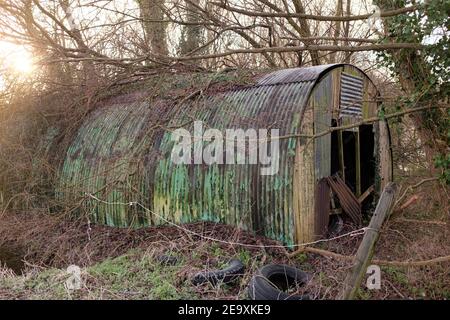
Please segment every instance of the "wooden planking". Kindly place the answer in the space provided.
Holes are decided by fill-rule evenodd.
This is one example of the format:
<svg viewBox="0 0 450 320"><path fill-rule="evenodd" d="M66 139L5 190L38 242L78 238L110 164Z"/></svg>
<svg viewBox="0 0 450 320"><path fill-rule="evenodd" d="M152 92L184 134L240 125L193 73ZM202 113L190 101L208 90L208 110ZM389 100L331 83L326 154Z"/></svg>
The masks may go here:
<svg viewBox="0 0 450 320"><path fill-rule="evenodd" d="M373 117L377 116L378 110L378 103L377 99L379 95L377 88L373 84L369 79L367 81L371 84L369 85L368 86L368 91L369 97L368 95L369 103L369 107L367 117Z"/></svg>
<svg viewBox="0 0 450 320"><path fill-rule="evenodd" d="M392 181L392 163L391 154L389 133L387 123L386 121L378 121L379 135L378 139L379 157L379 162L380 184L380 190L383 190L388 183Z"/></svg>
<svg viewBox="0 0 450 320"><path fill-rule="evenodd" d="M373 117L377 115L377 101L376 101L378 94L378 92L376 88L370 79L366 77L364 77L364 85L363 106L362 111L363 119L365 119Z"/></svg>
<svg viewBox="0 0 450 320"><path fill-rule="evenodd" d="M314 223L315 219L314 204L314 166L313 162L314 158L314 144L312 140L300 139L296 149L295 162L293 193L295 224L296 243L302 243L312 241L315 237L314 233L315 229ZM301 133L309 135L313 134L313 126L312 122L313 116L313 108L309 106L304 115L301 129Z"/></svg>
<svg viewBox="0 0 450 320"><path fill-rule="evenodd" d="M315 198L315 235L320 236L325 236L328 228L330 212L330 207L331 197L330 186L329 186L326 178L323 178L318 181L316 185Z"/></svg>
<svg viewBox="0 0 450 320"><path fill-rule="evenodd" d="M380 230L385 220L388 219L394 205L397 186L393 183L390 183L384 188L367 230L354 258L353 265L345 279L343 287L338 298L347 300L348 299L354 299L360 286L372 258L377 240L378 240Z"/></svg>

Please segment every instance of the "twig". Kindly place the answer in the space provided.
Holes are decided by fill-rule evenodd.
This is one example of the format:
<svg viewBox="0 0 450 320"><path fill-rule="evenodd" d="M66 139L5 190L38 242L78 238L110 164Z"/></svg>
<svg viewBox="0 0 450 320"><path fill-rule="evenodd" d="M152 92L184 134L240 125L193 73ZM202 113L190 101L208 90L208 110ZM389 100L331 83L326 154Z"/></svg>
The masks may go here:
<svg viewBox="0 0 450 320"><path fill-rule="evenodd" d="M268 17L291 18L297 18L314 20L319 21L347 21L364 20L370 18L374 13L369 13L360 15L338 16L329 16L308 14L300 13L268 12L256 11L252 11L241 9L229 5L224 2L210 2L214 5L224 9L230 11L253 17ZM385 11L380 13L380 17L389 17L414 11L420 8L420 5L415 5L393 10Z"/></svg>
<svg viewBox="0 0 450 320"><path fill-rule="evenodd" d="M398 218L393 221L407 222L416 223L433 224L445 226L447 225L447 223L442 221L430 220L409 219L403 218Z"/></svg>
<svg viewBox="0 0 450 320"><path fill-rule="evenodd" d="M374 264L383 265L405 267L418 267L422 266L433 265L450 261L450 255L425 260L411 261L393 261L374 259L372 261ZM318 254L323 256L330 257L341 260L350 261L354 260L354 256L343 255L330 251L322 249L311 247L304 247L289 254L288 257L294 257L294 256L304 252L308 252Z"/></svg>
<svg viewBox="0 0 450 320"><path fill-rule="evenodd" d="M404 198L409 191L418 187L427 182L439 180L439 177L431 177L433 178L428 178L424 179L412 186L407 187L403 193L396 202L394 206L394 208L398 206L399 204Z"/></svg>
<svg viewBox="0 0 450 320"><path fill-rule="evenodd" d="M411 205L413 203L419 199L420 199L420 196L419 196L416 194L414 195L402 205L400 207L398 210L401 211L405 209Z"/></svg>
<svg viewBox="0 0 450 320"><path fill-rule="evenodd" d="M167 219L162 215L146 207L138 202L111 202L103 200L89 193L85 193L86 197L97 201L100 203L112 205L112 204L117 205L136 206L142 208L142 209L168 224L191 235L193 235L205 240L215 241L214 242L227 244L233 246L237 246L253 248L285 248L302 247L325 242L329 242L338 239L346 237L352 237L362 235L367 233L367 231L370 231L370 228L364 227L335 237L329 238L320 239L315 241L287 246L283 245L261 245L242 243L240 242L228 241L204 235L200 233L191 230Z"/></svg>

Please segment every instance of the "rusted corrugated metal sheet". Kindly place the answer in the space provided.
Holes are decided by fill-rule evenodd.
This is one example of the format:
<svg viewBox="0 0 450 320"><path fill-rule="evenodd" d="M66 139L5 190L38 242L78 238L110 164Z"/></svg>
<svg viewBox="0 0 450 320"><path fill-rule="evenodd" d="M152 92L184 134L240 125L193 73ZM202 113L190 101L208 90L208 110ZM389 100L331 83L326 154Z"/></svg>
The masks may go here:
<svg viewBox="0 0 450 320"><path fill-rule="evenodd" d="M295 155L296 138L280 140L280 165L278 174L271 176L259 175L259 165L174 165L169 157L174 143L171 139L171 132L156 127L151 135L145 131L156 124L151 114L155 106L147 102L137 102L130 104L117 104L104 107L94 112L79 130L67 154L62 171L60 193L64 197L91 193L114 204L97 203L93 201L87 208L92 214L94 221L114 226L143 226L162 223L158 218L140 210L117 204L123 202L139 201L168 220L176 222L187 222L199 220L218 221L235 225L287 243L294 243L292 196L293 163ZM237 128L244 129L255 129L280 128L280 135L297 134L301 119L301 115L314 84L314 80L289 83L283 85L266 82L240 89L211 95L196 103L188 102L174 108L170 120L164 127L177 128L183 123L189 132L193 132L192 119L201 120L209 127L221 130ZM136 150L139 143L146 146L141 150Z"/></svg>
<svg viewBox="0 0 450 320"><path fill-rule="evenodd" d="M329 148L329 137L324 136L321 143L307 146L310 161L304 169L305 180L297 182L298 190L312 190L311 194L295 195L293 184L295 177L295 161L299 156L298 140L294 138L280 140L280 162L278 174L265 176L259 174L260 165L243 164L239 165L220 164L208 165L175 165L170 158L174 143L171 139L171 129L182 127L193 133L193 120L201 120L208 127L223 131L227 129L256 129L279 128L281 135L300 133L305 110L308 106L308 128L312 128L312 121L330 121L329 110L323 106L332 101L326 94L326 85L314 98L314 103L309 100L312 91L322 75L338 65L329 65L276 71L262 76L252 85L237 89L212 94L181 103L164 99L145 99L145 95L131 103L127 102L108 104L94 111L79 129L67 153L62 170L58 194L60 199L74 201L89 192L109 203L90 201L84 207L91 216L92 221L114 226L142 226L162 224L166 219L176 223L204 220L228 223L293 245L300 238L298 232L307 229L295 228L296 223L310 220L299 218L303 211L314 212L312 208L298 208L298 203L310 204L314 196L314 180L326 176L327 159L320 158L320 154L315 151ZM121 204L137 201L162 217L157 216L138 207ZM327 124L313 127L315 132L325 129ZM322 116L313 114L312 107L322 111ZM148 96L158 96L150 87ZM321 217L319 225L325 224L326 217ZM306 189L303 185L305 181L311 186ZM322 165L316 166L313 161L319 161Z"/></svg>
<svg viewBox="0 0 450 320"><path fill-rule="evenodd" d="M94 222L115 226L144 226L149 224L150 216L140 208L128 207L116 203L138 201L144 205L149 205L148 190L150 184L149 174L145 168L146 147L153 137L151 129L149 130L166 111L159 105L150 106L148 102L135 102L133 103L115 104L96 110L81 127L68 150L62 169L58 194L60 199L73 199L89 193L101 197L112 204L99 203L95 201L89 202L86 208L91 214Z"/></svg>
<svg viewBox="0 0 450 320"><path fill-rule="evenodd" d="M333 191L337 196L344 211L344 212L348 214L351 218L357 225L361 225L362 222L361 207L360 203L351 190L340 177L336 175L336 176L326 178L329 185Z"/></svg>
<svg viewBox="0 0 450 320"><path fill-rule="evenodd" d="M341 76L341 90L340 94L341 116L348 116L362 118L362 106L364 83L363 78L356 76L343 72Z"/></svg>
<svg viewBox="0 0 450 320"><path fill-rule="evenodd" d="M165 133L159 148L163 158L155 169L155 182L153 207L154 211L164 213L164 217L172 221L187 222L201 219L228 223L289 243L293 242L293 227L294 221L292 205L292 189L293 167L296 143L295 139L284 139L280 141L280 166L278 174L271 176L260 176L258 165L207 165L177 166L170 161L170 153L174 145L170 140L170 133ZM280 128L280 136L297 132L308 94L313 86L312 81L283 85L273 85L255 86L248 88L219 94L207 99L202 107L193 112L189 112L190 108L184 108L176 120L168 124L175 127L193 118L201 120L210 127L220 130L239 128L245 130L251 128L257 129ZM184 126L189 132L193 132L192 126Z"/></svg>
<svg viewBox="0 0 450 320"><path fill-rule="evenodd" d="M281 70L270 73L262 76L257 82L258 85L266 85L285 84L298 82L309 81L313 81L317 80L322 73L334 67L339 66L336 64L330 64L328 65L323 65L308 67L285 69Z"/></svg>

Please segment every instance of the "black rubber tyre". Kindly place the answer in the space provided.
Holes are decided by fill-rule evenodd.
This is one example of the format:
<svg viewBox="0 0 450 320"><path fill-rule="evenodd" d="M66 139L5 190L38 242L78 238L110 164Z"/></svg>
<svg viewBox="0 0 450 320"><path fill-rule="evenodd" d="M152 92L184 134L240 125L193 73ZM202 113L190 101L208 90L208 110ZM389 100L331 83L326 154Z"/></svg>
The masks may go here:
<svg viewBox="0 0 450 320"><path fill-rule="evenodd" d="M236 259L232 259L229 263L228 267L224 269L198 273L193 277L191 281L194 285L198 285L206 282L210 282L211 284L216 285L219 283L229 283L233 281L239 277L243 275L245 268L241 261Z"/></svg>
<svg viewBox="0 0 450 320"><path fill-rule="evenodd" d="M284 291L293 286L294 285L303 285L309 281L309 276L304 272L296 268L280 264L271 264L265 266L258 270L251 280L248 287L248 292L250 299L255 300L310 300L310 295L290 295Z"/></svg>

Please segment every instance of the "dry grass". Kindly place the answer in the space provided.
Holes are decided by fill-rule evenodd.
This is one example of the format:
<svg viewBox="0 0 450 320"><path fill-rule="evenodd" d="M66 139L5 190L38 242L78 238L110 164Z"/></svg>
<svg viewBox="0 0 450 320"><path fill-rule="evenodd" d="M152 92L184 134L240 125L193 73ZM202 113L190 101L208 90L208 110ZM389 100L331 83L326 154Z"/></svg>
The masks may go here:
<svg viewBox="0 0 450 320"><path fill-rule="evenodd" d="M317 299L335 299L351 263L306 252L289 259L284 249L275 248L246 248L204 240L172 227L157 227L135 230L114 228L88 224L85 219L72 220L36 212L9 214L3 217L0 229L0 245L21 248L28 263L28 271L20 278L2 270L0 277L4 289L0 290L0 298L17 298L136 299L176 299L180 298L221 299L242 299L247 297L246 287L257 268L268 263L284 263L298 267L310 273L312 277L311 282L297 292L307 292ZM448 223L448 215L436 207L436 198L429 191L431 185L425 185L414 191L422 197L401 212L397 212L387 224L377 245L375 258L387 260L421 260L449 254L450 242ZM449 262L427 267L382 267L382 289L378 291L368 291L363 284L359 294L360 299L376 299L421 298L444 299L449 298L450 279ZM223 285L217 288L207 284L194 288L189 279L200 270L222 268L230 258L240 258L246 266L246 273L233 285ZM218 239L257 245L275 243L274 241L252 235L229 226L212 223L194 223L186 226L191 230ZM71 293L64 289L64 282L68 276L63 271L69 264L75 264L84 268L85 287L77 293ZM317 247L347 255L354 254L362 237L358 236L339 239L322 244ZM161 266L155 258L162 254L170 254L179 258L178 264L172 267ZM441 224L404 221L409 218L431 221L440 220ZM353 229L348 224L344 232ZM150 279L159 279L157 283Z"/></svg>
<svg viewBox="0 0 450 320"><path fill-rule="evenodd" d="M48 214L48 209L43 210L35 209L15 211L8 211L1 208L0 246L19 252L26 262L27 270L23 276L16 276L6 269L0 269L0 298L11 299L46 298L115 299L167 299L188 298L239 299L246 298L246 287L257 268L268 263L283 263L295 266L311 274L312 279L305 287L297 289L299 293L308 292L314 299L335 299L352 263L311 253L304 253L289 258L284 249L262 248L248 248L202 239L173 227L162 226L136 230L115 228L89 224L85 217L73 219L65 215ZM417 199L401 210L396 212L385 227L376 248L375 258L400 261L429 259L450 254L448 190L437 181L430 181L406 193L401 205L415 197ZM448 299L450 295L450 263L443 263L425 267L382 267L382 288L378 291L368 291L363 284L359 293L360 299L394 299L421 298ZM215 288L210 285L193 287L190 282L191 276L200 270L221 268L229 259L238 257L246 266L246 273L234 285ZM229 226L212 223L195 223L185 226L198 233L222 240L257 245L278 244L271 240L253 235ZM362 236L342 238L318 245L316 247L345 255L354 255ZM83 267L86 285L79 293L69 293L63 286L67 276L64 271L71 263ZM402 187L400 193L424 179L429 178L428 172L419 166L409 166L415 169L408 172L396 171L396 180ZM155 256L169 253L179 257L179 263L172 268L160 267ZM34 188L24 190L34 197L40 197L38 202L42 208L47 205L44 194L33 194ZM347 224L343 233L353 230L354 226ZM403 162L396 158L395 163Z"/></svg>

